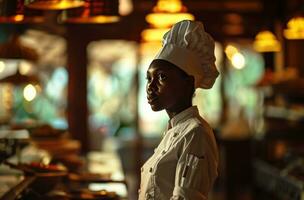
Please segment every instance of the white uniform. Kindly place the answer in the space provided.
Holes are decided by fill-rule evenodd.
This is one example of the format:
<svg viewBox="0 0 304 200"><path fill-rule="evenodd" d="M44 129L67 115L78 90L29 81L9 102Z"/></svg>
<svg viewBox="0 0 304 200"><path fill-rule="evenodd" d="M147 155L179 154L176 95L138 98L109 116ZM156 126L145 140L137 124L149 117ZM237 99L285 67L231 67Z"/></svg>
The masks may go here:
<svg viewBox="0 0 304 200"><path fill-rule="evenodd" d="M170 120L169 127L158 147L156 148L154 153L143 166L141 170L141 182L139 192L139 200L171 200L206 200L211 189L214 181L217 176L218 158L218 151L213 132L209 125L199 115L197 107L193 106L183 111Z"/></svg>

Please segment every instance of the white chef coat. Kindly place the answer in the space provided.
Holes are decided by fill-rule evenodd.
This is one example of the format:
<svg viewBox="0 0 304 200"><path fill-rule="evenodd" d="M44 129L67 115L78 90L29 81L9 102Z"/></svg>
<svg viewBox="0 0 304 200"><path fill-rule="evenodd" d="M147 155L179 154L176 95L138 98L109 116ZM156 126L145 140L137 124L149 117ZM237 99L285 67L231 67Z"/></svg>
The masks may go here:
<svg viewBox="0 0 304 200"><path fill-rule="evenodd" d="M196 106L192 106L173 117L169 122L169 126L161 142L155 150L153 155L148 159L141 169L141 182L139 192L139 200L185 200L206 200L211 189L214 181L218 175L217 171L218 167L218 151L213 132L208 123L201 118L199 114Z"/></svg>

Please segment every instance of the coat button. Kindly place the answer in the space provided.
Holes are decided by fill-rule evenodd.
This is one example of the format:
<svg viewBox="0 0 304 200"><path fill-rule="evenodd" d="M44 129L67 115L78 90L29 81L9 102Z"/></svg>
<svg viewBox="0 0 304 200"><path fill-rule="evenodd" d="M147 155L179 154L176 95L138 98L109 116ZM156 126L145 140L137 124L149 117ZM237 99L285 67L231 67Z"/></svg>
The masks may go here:
<svg viewBox="0 0 304 200"><path fill-rule="evenodd" d="M166 152L164 149L162 152L162 154L163 156Z"/></svg>
<svg viewBox="0 0 304 200"><path fill-rule="evenodd" d="M179 134L175 132L173 135L173 137L175 137Z"/></svg>
<svg viewBox="0 0 304 200"><path fill-rule="evenodd" d="M138 193L142 192L141 191L141 189L138 189Z"/></svg>
<svg viewBox="0 0 304 200"><path fill-rule="evenodd" d="M152 166L149 170L149 171L151 174L153 170Z"/></svg>

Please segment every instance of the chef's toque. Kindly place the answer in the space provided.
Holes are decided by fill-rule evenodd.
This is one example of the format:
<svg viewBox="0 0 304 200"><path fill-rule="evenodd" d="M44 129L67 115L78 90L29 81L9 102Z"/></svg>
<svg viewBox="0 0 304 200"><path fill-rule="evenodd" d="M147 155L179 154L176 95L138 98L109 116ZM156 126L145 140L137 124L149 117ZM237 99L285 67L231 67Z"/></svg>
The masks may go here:
<svg viewBox="0 0 304 200"><path fill-rule="evenodd" d="M162 48L154 59L162 59L172 63L183 70L189 75L193 76L195 80L195 88L199 88L208 89L212 87L219 73L216 68L215 63L214 48L215 46L214 41L210 35L204 31L204 27L202 23L198 21L183 20L175 24L163 37Z"/></svg>

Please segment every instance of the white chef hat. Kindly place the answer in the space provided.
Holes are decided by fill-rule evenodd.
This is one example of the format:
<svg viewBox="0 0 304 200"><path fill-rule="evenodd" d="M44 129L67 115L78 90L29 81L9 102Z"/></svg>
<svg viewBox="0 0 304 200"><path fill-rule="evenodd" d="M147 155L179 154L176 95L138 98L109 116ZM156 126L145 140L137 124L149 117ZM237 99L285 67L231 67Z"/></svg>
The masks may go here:
<svg viewBox="0 0 304 200"><path fill-rule="evenodd" d="M193 76L195 80L195 88L201 88L208 89L212 87L219 73L216 68L215 63L214 48L215 46L214 41L210 35L204 31L204 27L202 23L198 21L183 20L175 24L163 37L162 47L161 49L154 59L162 59L168 61L173 64L180 68L184 71L189 75Z"/></svg>

